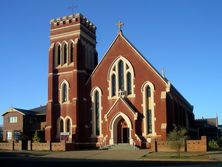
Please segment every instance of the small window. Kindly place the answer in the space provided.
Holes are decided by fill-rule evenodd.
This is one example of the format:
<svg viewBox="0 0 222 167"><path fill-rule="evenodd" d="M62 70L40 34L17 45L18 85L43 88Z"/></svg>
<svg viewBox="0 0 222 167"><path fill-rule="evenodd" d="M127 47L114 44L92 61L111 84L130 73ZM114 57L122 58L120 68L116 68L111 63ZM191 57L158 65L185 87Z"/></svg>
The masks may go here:
<svg viewBox="0 0 222 167"><path fill-rule="evenodd" d="M21 132L17 131L14 131L14 138L17 142L19 140L21 136Z"/></svg>
<svg viewBox="0 0 222 167"><path fill-rule="evenodd" d="M7 140L11 140L12 138L12 132L7 132L6 135Z"/></svg>
<svg viewBox="0 0 222 167"><path fill-rule="evenodd" d="M12 123L17 123L17 117L15 116L11 116L13 117L9 117L9 122Z"/></svg>

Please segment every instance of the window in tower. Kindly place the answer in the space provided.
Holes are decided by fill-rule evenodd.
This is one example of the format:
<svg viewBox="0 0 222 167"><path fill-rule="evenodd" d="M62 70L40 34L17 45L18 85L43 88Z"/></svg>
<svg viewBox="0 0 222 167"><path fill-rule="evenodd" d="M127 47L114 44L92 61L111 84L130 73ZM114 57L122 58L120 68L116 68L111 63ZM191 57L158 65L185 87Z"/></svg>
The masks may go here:
<svg viewBox="0 0 222 167"><path fill-rule="evenodd" d="M73 43L71 41L70 46L70 61L72 64L73 60Z"/></svg>
<svg viewBox="0 0 222 167"><path fill-rule="evenodd" d="M67 81L63 81L61 85L60 92L61 92L60 95L61 103L67 103L69 98L69 85Z"/></svg>
<svg viewBox="0 0 222 167"><path fill-rule="evenodd" d="M63 46L63 64L66 64L68 61L68 56L67 47L67 43L64 43Z"/></svg>

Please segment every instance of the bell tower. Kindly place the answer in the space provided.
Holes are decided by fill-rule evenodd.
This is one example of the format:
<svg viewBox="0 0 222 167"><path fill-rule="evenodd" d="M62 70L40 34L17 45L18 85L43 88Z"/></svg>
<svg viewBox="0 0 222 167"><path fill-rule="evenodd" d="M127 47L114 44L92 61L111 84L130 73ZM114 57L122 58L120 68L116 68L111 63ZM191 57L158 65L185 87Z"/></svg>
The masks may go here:
<svg viewBox="0 0 222 167"><path fill-rule="evenodd" d="M75 142L79 141L81 137L81 133L84 133L85 120L84 115L86 103L86 99L85 84L98 62L96 47L96 26L81 14L74 14L62 18L52 19L50 22L50 40L49 57L48 80L48 98L46 116L45 139L48 141L59 141L64 139L68 142Z"/></svg>

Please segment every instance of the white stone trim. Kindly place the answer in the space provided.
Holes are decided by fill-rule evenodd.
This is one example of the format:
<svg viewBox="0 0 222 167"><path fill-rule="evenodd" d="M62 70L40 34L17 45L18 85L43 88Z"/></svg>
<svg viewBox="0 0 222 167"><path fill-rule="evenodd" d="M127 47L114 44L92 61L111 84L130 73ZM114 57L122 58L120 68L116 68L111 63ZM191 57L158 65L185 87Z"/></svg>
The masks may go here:
<svg viewBox="0 0 222 167"><path fill-rule="evenodd" d="M117 124L120 119L123 118L126 122L129 128L129 142L132 146L133 142L132 135L131 133L132 129L132 124L128 116L121 112L118 112L113 118L110 124L110 128L109 128L111 135L109 142L110 145L117 143Z"/></svg>
<svg viewBox="0 0 222 167"><path fill-rule="evenodd" d="M102 92L100 88L98 87L96 87L92 89L90 95L91 95L92 107L91 109L92 113L92 137L96 137L97 136L96 133L96 122L95 103L94 101L95 97L95 92L98 91L99 93L99 111L100 121L99 119L100 132L99 136L103 136L102 131L102 108L103 110L102 103Z"/></svg>
<svg viewBox="0 0 222 167"><path fill-rule="evenodd" d="M154 109L155 104L154 99L154 93L155 89L153 84L151 82L147 81L142 85L141 93L142 91L143 101L143 106L142 104L143 110L143 116L144 114L143 123L144 129L143 136L146 137L148 135L156 135L155 126L155 119L156 121ZM146 110L147 112L146 97L146 91L145 91L147 86L150 86L151 92L151 97L149 101L150 102L149 105L149 109L151 110L152 118L151 117L152 121L152 133L150 134L148 134L147 123L147 114Z"/></svg>

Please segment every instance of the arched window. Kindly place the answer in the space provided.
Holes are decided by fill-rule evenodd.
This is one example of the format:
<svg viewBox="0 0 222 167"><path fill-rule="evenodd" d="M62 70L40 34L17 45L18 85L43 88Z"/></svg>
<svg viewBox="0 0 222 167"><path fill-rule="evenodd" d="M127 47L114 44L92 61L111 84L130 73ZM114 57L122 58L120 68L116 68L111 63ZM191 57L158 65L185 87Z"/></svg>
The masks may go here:
<svg viewBox="0 0 222 167"><path fill-rule="evenodd" d="M94 105L95 103L95 111L96 125L96 135L99 135L100 133L100 112L99 114L100 110L100 106L99 93L98 91L95 91L95 95L94 99L95 97L94 101L95 99Z"/></svg>
<svg viewBox="0 0 222 167"><path fill-rule="evenodd" d="M69 101L69 83L65 80L61 83L60 92L60 101L61 103L65 103Z"/></svg>
<svg viewBox="0 0 222 167"><path fill-rule="evenodd" d="M119 76L118 74L119 84L119 90L124 91L124 73L123 62L121 59L118 64L118 70Z"/></svg>
<svg viewBox="0 0 222 167"><path fill-rule="evenodd" d="M115 96L116 96L116 78L115 74L112 74L112 84L111 82L112 88L112 92L111 95L112 93L112 97Z"/></svg>
<svg viewBox="0 0 222 167"><path fill-rule="evenodd" d="M102 109L101 102L101 97L102 93L100 89L100 88L96 87L98 88L93 89L93 91L91 93L92 102L93 106L92 111L92 134L95 138L95 136L100 136L102 134L101 129L102 131L101 124L101 107Z"/></svg>
<svg viewBox="0 0 222 167"><path fill-rule="evenodd" d="M54 53L53 51L54 59L54 66L56 67L61 64L60 59L61 52L60 54L61 48L59 43L57 43L54 47Z"/></svg>
<svg viewBox="0 0 222 167"><path fill-rule="evenodd" d="M66 64L68 61L68 56L67 47L67 43L64 42L63 45L63 64Z"/></svg>
<svg viewBox="0 0 222 167"><path fill-rule="evenodd" d="M66 122L66 132L70 132L71 131L71 127L70 129L71 125L70 119L67 119Z"/></svg>
<svg viewBox="0 0 222 167"><path fill-rule="evenodd" d="M132 84L131 86L132 83L131 78L131 74L129 71L127 74L127 90L128 94L132 94Z"/></svg>
<svg viewBox="0 0 222 167"><path fill-rule="evenodd" d="M59 124L60 128L60 132L64 132L64 123L63 119L60 119L60 123Z"/></svg>
<svg viewBox="0 0 222 167"><path fill-rule="evenodd" d="M148 81L144 83L142 88L143 98L143 105L144 125L144 134L145 136L151 134L155 134L155 130L154 115L154 87L152 83Z"/></svg>
<svg viewBox="0 0 222 167"><path fill-rule="evenodd" d="M134 76L134 71L132 66L130 62L125 58L121 56L121 57L116 60L115 61L112 65L109 72L108 76L109 86L109 96L110 98L114 97L114 98L118 96L116 95L122 95L131 97L135 97L134 90L134 82L133 84Z"/></svg>
<svg viewBox="0 0 222 167"><path fill-rule="evenodd" d="M146 85L146 89L145 91L146 95L145 99L146 97L146 113L147 121L146 119L147 123L147 128L148 134L152 133L152 113L150 105L151 101L151 89L149 85L147 87Z"/></svg>
<svg viewBox="0 0 222 167"><path fill-rule="evenodd" d="M63 84L62 89L62 102L66 102L67 100L67 90L68 92L67 85L65 84Z"/></svg>

